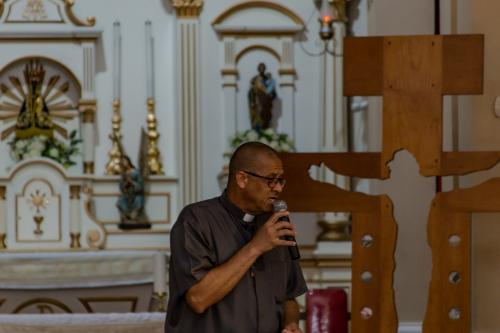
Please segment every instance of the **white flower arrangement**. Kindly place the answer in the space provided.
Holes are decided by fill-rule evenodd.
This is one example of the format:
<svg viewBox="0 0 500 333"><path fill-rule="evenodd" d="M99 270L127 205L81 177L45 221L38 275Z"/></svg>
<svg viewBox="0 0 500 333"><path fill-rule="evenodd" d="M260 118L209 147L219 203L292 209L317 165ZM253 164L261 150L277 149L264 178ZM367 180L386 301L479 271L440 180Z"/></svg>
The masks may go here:
<svg viewBox="0 0 500 333"><path fill-rule="evenodd" d="M68 168L76 164L73 159L79 152L77 145L82 141L76 138L76 131L72 131L70 134L70 144L68 145L55 138L50 138L44 135L38 135L23 139L15 138L11 141L9 143L11 149L10 154L11 158L16 162L20 161L27 158L42 157L47 157L61 164L66 168Z"/></svg>
<svg viewBox="0 0 500 333"><path fill-rule="evenodd" d="M293 141L289 139L287 134L278 133L272 128L266 128L268 129L257 131L252 129L237 133L235 136L230 139L230 144L232 149L234 150L243 143L253 141L257 141L265 144L269 146L278 152L291 152L295 150Z"/></svg>

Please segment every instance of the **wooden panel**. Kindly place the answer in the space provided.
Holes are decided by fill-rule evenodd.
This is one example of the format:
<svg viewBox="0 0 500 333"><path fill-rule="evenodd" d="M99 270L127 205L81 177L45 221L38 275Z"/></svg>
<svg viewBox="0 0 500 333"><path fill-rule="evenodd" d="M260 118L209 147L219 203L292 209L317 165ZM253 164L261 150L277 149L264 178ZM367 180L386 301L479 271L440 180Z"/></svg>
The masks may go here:
<svg viewBox="0 0 500 333"><path fill-rule="evenodd" d="M300 170L323 164L337 174L348 176L354 176L364 178L381 178L380 153L281 153L280 157L289 172L300 173ZM384 166L384 171L388 172L388 168Z"/></svg>
<svg viewBox="0 0 500 333"><path fill-rule="evenodd" d="M382 161L384 165L392 159L395 152L402 149L406 149L413 154L419 163L421 171L424 175L431 170L439 170L442 148L442 93L441 67L442 53L440 36L420 36L411 38L405 37L385 37L384 42L384 90L383 121L383 142Z"/></svg>
<svg viewBox="0 0 500 333"><path fill-rule="evenodd" d="M344 96L377 96L382 95L383 83L383 37L345 37L344 42Z"/></svg>
<svg viewBox="0 0 500 333"><path fill-rule="evenodd" d="M471 322L470 293L470 242L471 212L500 212L500 178L494 178L473 188L460 189L444 193L439 193L433 201L429 221L429 241L432 251L433 264L432 279L429 291L429 300L424 325L424 333L469 333ZM451 272L458 272L462 278L458 284L450 283L449 278ZM454 308L460 310L460 318L455 320L449 319L449 311ZM461 240L459 246L450 246L449 237L453 235L458 235Z"/></svg>
<svg viewBox="0 0 500 333"><path fill-rule="evenodd" d="M285 175L287 183L281 196L287 203L290 211L311 212L352 212L357 211L372 212L378 210L378 199L373 196L344 190L334 185L314 180L309 176L309 169L312 164L319 165L322 163L327 164L334 170L346 171L348 164L340 158L336 158L337 153L325 154L304 155L300 153L282 154ZM363 160L365 164L351 165L352 169L350 174L359 168L364 169L367 174L376 175L373 173L366 172L372 166L375 171L378 167L373 163L378 163L379 159L370 158L364 159L353 158L351 162L359 162ZM341 157L356 156L355 152L350 154L341 154ZM312 162L308 160L308 156L312 158Z"/></svg>
<svg viewBox="0 0 500 333"><path fill-rule="evenodd" d="M435 176L439 175L443 176L454 175L463 175L478 171L490 169L500 161L500 152L493 152L446 152L442 154L442 166L441 170L435 170L439 172L432 174L426 174L430 176Z"/></svg>
<svg viewBox="0 0 500 333"><path fill-rule="evenodd" d="M379 201L379 211L368 213L352 213L353 226L352 239L353 243L352 290L352 304L351 309L352 333L374 332L388 333L397 331L397 323L393 286L393 274L395 266L394 257L396 234L396 225L392 213L393 208L390 199L386 196L380 196ZM362 239L365 235L373 236L373 245L364 247ZM372 281L363 281L361 276L364 272L372 273ZM372 311L373 316L369 319L362 315L368 311Z"/></svg>
<svg viewBox="0 0 500 333"><path fill-rule="evenodd" d="M443 165L442 158L442 95L447 94L482 94L484 62L483 46L485 38L481 35L456 35L452 36L409 36L345 38L344 51L344 92L345 96L366 95L383 95L383 128L381 169L384 178L388 177L388 172L382 168L391 161L395 153L403 148L409 150L417 160L420 166L420 173L425 176L456 174L464 174L478 170L465 159L460 162L458 157L454 158L455 166L450 163ZM478 158L474 163L481 165ZM457 165L462 164L463 169Z"/></svg>
<svg viewBox="0 0 500 333"><path fill-rule="evenodd" d="M443 37L443 94L451 95L466 94L482 94L483 90L484 54L484 35L451 35Z"/></svg>
<svg viewBox="0 0 500 333"><path fill-rule="evenodd" d="M287 183L281 197L287 202L290 211L311 212L352 212L353 233L352 238L353 253L352 280L353 287L352 314L352 333L359 333L369 332L374 333L395 333L397 329L397 322L393 288L394 254L396 235L396 226L393 216L393 210L391 200L386 196L372 196L360 193L346 191L334 185L316 181L310 178L309 173L310 166L324 164L336 172L352 175L358 173L374 178L378 177L380 162L380 154L334 153L323 154L317 153L312 154L290 153L281 155L283 161ZM371 235L374 243L370 246L363 246L362 240L364 235ZM361 274L368 270L372 275L371 281L367 282L362 281ZM364 312L371 311L371 318L363 318L361 311L365 308Z"/></svg>
<svg viewBox="0 0 500 333"><path fill-rule="evenodd" d="M433 201L429 223L429 241L432 251L433 268L426 314L423 325L423 333L469 333L471 324L470 317L470 228L471 213L454 213L442 208L442 203L439 196ZM453 271L460 274L460 280L457 284L450 282L450 275ZM451 245L448 239L452 236L459 236L461 241L458 245ZM459 318L451 319L452 311L459 311Z"/></svg>

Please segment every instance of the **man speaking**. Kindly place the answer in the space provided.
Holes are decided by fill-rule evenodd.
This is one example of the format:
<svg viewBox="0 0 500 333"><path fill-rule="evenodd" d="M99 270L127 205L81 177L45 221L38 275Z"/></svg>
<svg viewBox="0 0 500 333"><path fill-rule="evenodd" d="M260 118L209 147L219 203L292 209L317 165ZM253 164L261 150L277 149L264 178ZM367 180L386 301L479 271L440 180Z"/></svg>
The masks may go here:
<svg viewBox="0 0 500 333"><path fill-rule="evenodd" d="M192 204L183 209L171 232L171 250L169 287L170 291L165 330L169 333L189 333L193 332L215 333L254 333L301 332L298 327L299 308L295 298L307 290L298 260L291 260L287 247L296 246L294 239L296 234L294 226L283 217L288 215L288 211L280 211L273 214L273 205L285 185L282 162L275 151L266 145L256 142L250 142L240 146L234 153L230 161L227 189L220 197Z"/></svg>

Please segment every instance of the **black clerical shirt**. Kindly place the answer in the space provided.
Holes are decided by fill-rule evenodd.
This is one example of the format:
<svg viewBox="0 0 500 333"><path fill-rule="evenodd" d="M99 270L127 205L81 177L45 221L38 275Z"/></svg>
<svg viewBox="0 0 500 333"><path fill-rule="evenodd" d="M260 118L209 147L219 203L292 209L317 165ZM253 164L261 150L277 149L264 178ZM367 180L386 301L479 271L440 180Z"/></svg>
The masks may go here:
<svg viewBox="0 0 500 333"><path fill-rule="evenodd" d="M211 269L224 263L249 241L253 235L251 224L243 221L244 212L231 203L224 192L222 196L190 205L183 209L171 232L171 254L169 272L169 299L165 329L169 333L183 332L268 333L278 333L282 328L283 302L303 294L307 288L298 262L291 260L286 247L277 247L259 257L251 268L242 278L232 291L227 294L221 301L211 306L203 314L196 314L186 302L185 295L189 288L205 276ZM257 228L266 222L270 214L256 216L253 222Z"/></svg>

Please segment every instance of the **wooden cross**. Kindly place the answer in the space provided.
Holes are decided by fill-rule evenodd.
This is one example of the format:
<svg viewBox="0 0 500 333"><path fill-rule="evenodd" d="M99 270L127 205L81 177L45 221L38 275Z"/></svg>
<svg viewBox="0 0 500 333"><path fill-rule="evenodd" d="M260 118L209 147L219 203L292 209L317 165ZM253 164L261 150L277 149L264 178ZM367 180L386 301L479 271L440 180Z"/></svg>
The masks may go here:
<svg viewBox="0 0 500 333"><path fill-rule="evenodd" d="M291 211L325 211L352 212L352 239L353 255L352 278L352 333L394 333L398 330L393 296L392 281L396 235L391 202L386 196L371 196L345 191L335 186L312 180L307 172L311 165L324 164L337 174L370 178L384 179L389 177L388 164L399 150L406 149L413 154L420 166L420 173L425 176L461 175L490 168L500 160L500 152L443 152L442 135L442 113L443 95L482 94L483 68L483 37L479 35L414 36L346 38L344 44L344 95L349 96L383 96L382 153L341 153L283 154L286 177L290 179L283 195ZM428 306L424 324L424 333L467 333L470 328L470 226L471 211L500 211L500 179L494 179L483 185L470 189L439 193L433 201L429 221L429 240L433 254L433 269ZM365 269L374 273L371 283L362 282L360 276ZM362 237L368 234L372 236L374 246L364 247ZM486 202L479 195L482 190L491 199ZM367 318L362 312L368 307L372 315ZM460 239L458 243L451 242L453 238Z"/></svg>

